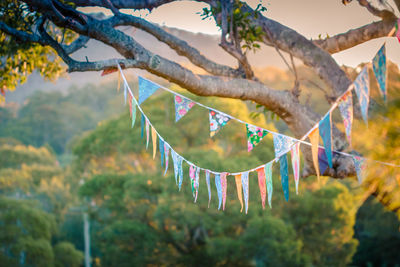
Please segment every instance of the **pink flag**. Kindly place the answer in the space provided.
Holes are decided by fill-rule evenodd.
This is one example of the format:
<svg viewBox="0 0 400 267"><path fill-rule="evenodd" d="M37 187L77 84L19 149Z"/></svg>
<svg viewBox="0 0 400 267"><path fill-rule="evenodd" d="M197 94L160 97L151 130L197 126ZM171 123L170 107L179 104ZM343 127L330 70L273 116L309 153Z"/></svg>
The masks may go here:
<svg viewBox="0 0 400 267"><path fill-rule="evenodd" d="M226 199L227 187L227 178L226 178L228 174L227 172L222 172L224 173L221 173L220 177L222 192L223 207L223 211L225 208Z"/></svg>
<svg viewBox="0 0 400 267"><path fill-rule="evenodd" d="M300 169L300 152L299 148L300 146L300 142L296 142L298 143L294 144L291 150L291 158L293 171L296 189L296 194L298 194L299 175Z"/></svg>
<svg viewBox="0 0 400 267"><path fill-rule="evenodd" d="M258 180L260 192L262 204L263 209L265 209L266 193L266 179L264 166L258 169L257 170L258 176Z"/></svg>

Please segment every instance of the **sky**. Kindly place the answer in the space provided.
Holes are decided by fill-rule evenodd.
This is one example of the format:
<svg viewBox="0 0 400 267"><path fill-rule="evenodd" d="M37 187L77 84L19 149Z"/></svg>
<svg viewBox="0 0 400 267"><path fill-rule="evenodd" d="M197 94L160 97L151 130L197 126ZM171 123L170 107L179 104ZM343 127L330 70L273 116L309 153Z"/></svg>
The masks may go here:
<svg viewBox="0 0 400 267"><path fill-rule="evenodd" d="M267 17L275 20L295 30L308 38L318 39L319 34L324 37L328 34L330 36L350 30L380 19L372 15L364 8L354 1L347 5L343 5L341 0L263 0L261 2L268 10L262 14ZM219 34L219 31L215 24L214 20L202 20L199 14L206 5L205 4L192 1L175 1L152 10L151 12L145 11L135 13L152 22L171 27L174 27L194 32L198 32L210 34ZM400 45L395 38L381 38L368 42L334 55L334 57L340 65L356 66L361 62L367 62L371 60L382 44L386 41L387 45L387 55L390 60L400 64ZM248 0L247 3L254 7L261 1L258 0Z"/></svg>

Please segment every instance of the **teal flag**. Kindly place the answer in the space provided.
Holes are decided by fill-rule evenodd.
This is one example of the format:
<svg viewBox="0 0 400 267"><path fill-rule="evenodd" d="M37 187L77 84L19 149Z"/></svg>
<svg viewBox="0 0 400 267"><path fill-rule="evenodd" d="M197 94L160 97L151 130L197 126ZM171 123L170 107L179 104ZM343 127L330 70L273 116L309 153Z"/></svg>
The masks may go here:
<svg viewBox="0 0 400 267"><path fill-rule="evenodd" d="M289 199L289 186L288 167L287 154L283 154L279 159L280 166L281 182L284 194L285 200L288 201Z"/></svg>
<svg viewBox="0 0 400 267"><path fill-rule="evenodd" d="M319 133L323 141L325 152L327 159L329 167L331 168L333 167L332 162L332 139L331 118L331 113L329 112L319 123Z"/></svg>

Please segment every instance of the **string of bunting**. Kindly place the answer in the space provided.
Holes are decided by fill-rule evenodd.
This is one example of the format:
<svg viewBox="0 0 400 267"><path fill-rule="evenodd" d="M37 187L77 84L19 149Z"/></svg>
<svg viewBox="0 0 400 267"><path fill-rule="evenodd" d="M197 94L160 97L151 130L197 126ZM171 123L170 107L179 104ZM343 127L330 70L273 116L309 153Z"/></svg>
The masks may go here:
<svg viewBox="0 0 400 267"><path fill-rule="evenodd" d="M358 98L363 118L366 124L368 119L369 91L369 79L366 65L349 87L337 100L319 122L306 133L302 138L298 139L262 128L243 121L230 115L197 102L140 76L138 77L139 83L139 96L137 101L129 86L120 65L118 63L119 77L123 79L125 105L128 100L132 122L130 126L134 127L136 118L136 108L141 112L141 135L143 139L145 128L146 134L146 150L148 146L151 132L153 147L153 159L155 158L157 147L157 136L159 141L158 145L161 157L161 166L165 166L164 176L168 169L170 153L173 161L175 181L180 191L182 185L183 177L183 170L182 165L185 161L189 166L189 175L194 201L196 203L199 189L200 172L204 171L205 175L209 198L208 207L211 200L211 193L210 174L215 175L215 185L217 190L218 204L218 209L225 209L227 188L227 175L234 176L239 200L241 204L241 213L244 207L248 213L249 191L249 172L257 171L262 207L265 208L266 196L268 192L268 204L271 208L271 202L273 190L272 175L272 169L273 163L280 162L281 182L285 199L289 201L289 171L287 153L291 152L291 160L297 195L300 172L300 143L312 146L313 163L319 180L319 175L324 173L328 166L332 169L332 153L342 154L353 158L358 180L361 184L366 169L367 159L339 151L334 151L332 147L332 126L331 113L338 106L342 116L348 141L351 146L351 130L353 118L352 90L354 89ZM160 88L174 94L175 112L175 122L179 121L185 115L196 105L206 108L209 112L210 130L210 137L214 136L231 120L235 120L246 125L249 152L270 132L273 136L275 158L265 164L249 170L235 173L223 172L217 172L200 167L185 158L175 151L158 132L144 112L140 105ZM386 49L384 43L372 60L373 70L378 82L380 92L386 104L387 98L387 88ZM369 160L393 167L400 167L400 165L373 160ZM320 136L323 141L323 146L318 145ZM118 89L120 86L120 79L118 79ZM305 141L308 136L310 142Z"/></svg>

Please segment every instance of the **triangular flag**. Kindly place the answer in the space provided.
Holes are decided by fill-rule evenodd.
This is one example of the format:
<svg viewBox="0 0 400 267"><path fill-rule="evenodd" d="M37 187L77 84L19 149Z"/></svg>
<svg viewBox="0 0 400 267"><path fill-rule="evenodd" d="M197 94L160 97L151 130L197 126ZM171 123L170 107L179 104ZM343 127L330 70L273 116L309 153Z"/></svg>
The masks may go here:
<svg viewBox="0 0 400 267"><path fill-rule="evenodd" d="M159 138L159 143L160 157L161 161L160 159L161 167L162 167L164 163L164 147L165 149L164 144L164 140L163 142L162 138Z"/></svg>
<svg viewBox="0 0 400 267"><path fill-rule="evenodd" d="M266 178L265 173L264 166L258 169L257 168L258 178L258 183L259 185L260 193L262 204L263 209L265 209L266 193Z"/></svg>
<svg viewBox="0 0 400 267"><path fill-rule="evenodd" d="M351 145L351 133L353 118L353 108L352 93L353 92L349 91L345 94L344 94L340 100L339 104L339 108L341 115L342 116L345 129L345 131L350 147Z"/></svg>
<svg viewBox="0 0 400 267"><path fill-rule="evenodd" d="M139 105L142 103L156 91L160 88L160 86L150 81L139 76L139 99L138 101Z"/></svg>
<svg viewBox="0 0 400 267"><path fill-rule="evenodd" d="M224 211L225 209L226 198L227 190L227 177L228 173L226 172L222 172L220 176L222 192L223 208Z"/></svg>
<svg viewBox="0 0 400 267"><path fill-rule="evenodd" d="M250 152L265 136L268 132L261 128L257 127L253 125L246 124L247 133L248 145L248 152Z"/></svg>
<svg viewBox="0 0 400 267"><path fill-rule="evenodd" d="M229 122L230 118L220 113L218 113L213 110L209 110L210 131L210 136L212 137L224 126Z"/></svg>
<svg viewBox="0 0 400 267"><path fill-rule="evenodd" d="M396 27L397 31L396 36L399 42L400 42L400 17L397 21Z"/></svg>
<svg viewBox="0 0 400 267"><path fill-rule="evenodd" d="M215 182L217 191L218 201L219 205L218 203L218 209L219 211L222 203L222 190L221 183L220 174L215 174Z"/></svg>
<svg viewBox="0 0 400 267"><path fill-rule="evenodd" d="M149 126L150 128L149 123L149 122L146 118L145 124L146 132L146 149L148 149L149 139L150 141L149 134Z"/></svg>
<svg viewBox="0 0 400 267"><path fill-rule="evenodd" d="M359 156L352 156L355 168L357 174L358 182L361 184L363 180L365 174L366 166L366 159Z"/></svg>
<svg viewBox="0 0 400 267"><path fill-rule="evenodd" d="M332 139L331 118L331 113L329 112L319 123L319 133L323 141L324 146L326 155L327 157L329 167L331 168L333 167L332 162Z"/></svg>
<svg viewBox="0 0 400 267"><path fill-rule="evenodd" d="M280 166L281 182L284 194L285 200L288 201L289 199L289 184L288 169L287 154L283 154L279 159Z"/></svg>
<svg viewBox="0 0 400 267"><path fill-rule="evenodd" d="M154 128L155 127L151 127L152 132L152 136L153 152L153 161L155 158L157 147L157 134Z"/></svg>
<svg viewBox="0 0 400 267"><path fill-rule="evenodd" d="M143 113L141 113L141 138L143 138L144 134L144 129L145 121L146 121L145 117Z"/></svg>
<svg viewBox="0 0 400 267"><path fill-rule="evenodd" d="M279 158L283 155L281 154L286 154L290 149L291 145L294 143L294 139L290 137L283 135L274 133L273 136L273 138L275 153L276 158Z"/></svg>
<svg viewBox="0 0 400 267"><path fill-rule="evenodd" d="M366 124L368 124L368 116L369 96L369 77L367 67L366 65L354 81L355 90L358 97L361 110L363 118Z"/></svg>
<svg viewBox="0 0 400 267"><path fill-rule="evenodd" d="M208 192L209 199L208 204L208 208L210 207L211 197L211 192L210 177L210 173L207 169L205 172L206 176L206 181Z"/></svg>
<svg viewBox="0 0 400 267"><path fill-rule="evenodd" d="M237 191L238 198L241 205L241 209L240 212L244 211L243 210L243 202L242 193L242 189L241 174L237 174L236 176L235 174L235 180Z"/></svg>
<svg viewBox="0 0 400 267"><path fill-rule="evenodd" d="M135 123L136 117L136 100L131 95L131 104L130 109L131 107L130 111L131 111L130 113L132 121L131 126L133 128Z"/></svg>
<svg viewBox="0 0 400 267"><path fill-rule="evenodd" d="M272 167L273 161L266 163L264 168L265 170L266 180L266 184L268 195L268 203L270 208L272 208L271 204L272 200L273 189L272 176Z"/></svg>
<svg viewBox="0 0 400 267"><path fill-rule="evenodd" d="M243 191L244 196L245 208L245 212L247 215L248 209L249 191L249 172L243 172L241 175L241 179Z"/></svg>
<svg viewBox="0 0 400 267"><path fill-rule="evenodd" d="M194 202L196 203L198 195L199 185L199 181L200 169L201 168L197 167L195 175L195 181L196 189L196 193Z"/></svg>
<svg viewBox="0 0 400 267"><path fill-rule="evenodd" d="M178 185L179 190L180 192L181 188L183 180L183 166L182 168L183 159L182 157L178 155L178 161L179 177L179 183Z"/></svg>
<svg viewBox="0 0 400 267"><path fill-rule="evenodd" d="M197 189L196 188L196 169L198 168L194 167L196 166L190 165L189 170L189 175L191 183L191 188L193 197L195 198Z"/></svg>
<svg viewBox="0 0 400 267"><path fill-rule="evenodd" d="M173 161L174 169L174 173L176 184L177 186L178 184L179 168L179 161L177 153L172 149L171 150L171 154Z"/></svg>
<svg viewBox="0 0 400 267"><path fill-rule="evenodd" d="M125 106L127 101L127 96L128 86L127 82L124 82L124 100Z"/></svg>
<svg viewBox="0 0 400 267"><path fill-rule="evenodd" d="M300 142L298 142L294 144L291 150L291 159L294 177L296 190L296 194L298 194L298 188L300 173Z"/></svg>
<svg viewBox="0 0 400 267"><path fill-rule="evenodd" d="M309 139L312 146L312 156L315 170L319 181L320 177L320 174L318 160L318 156L319 138L319 130L317 126L308 136Z"/></svg>
<svg viewBox="0 0 400 267"><path fill-rule="evenodd" d="M386 102L387 94L387 86L386 88L387 82L386 59L386 50L385 45L384 43L375 56L372 61L373 69L376 78L378 82L378 86L383 97L385 102Z"/></svg>
<svg viewBox="0 0 400 267"><path fill-rule="evenodd" d="M175 112L176 122L180 120L183 116L187 114L187 113L195 104L194 102L186 98L182 97L178 95L175 95L174 99L175 103Z"/></svg>
<svg viewBox="0 0 400 267"><path fill-rule="evenodd" d="M165 162L165 167L164 176L165 176L168 169L169 161L169 150L170 152L169 145L165 142L164 141L164 146Z"/></svg>
<svg viewBox="0 0 400 267"><path fill-rule="evenodd" d="M318 155L319 169L321 174L325 173L325 172L328 168L328 160L326 155L325 150L324 148L319 148L318 151Z"/></svg>

